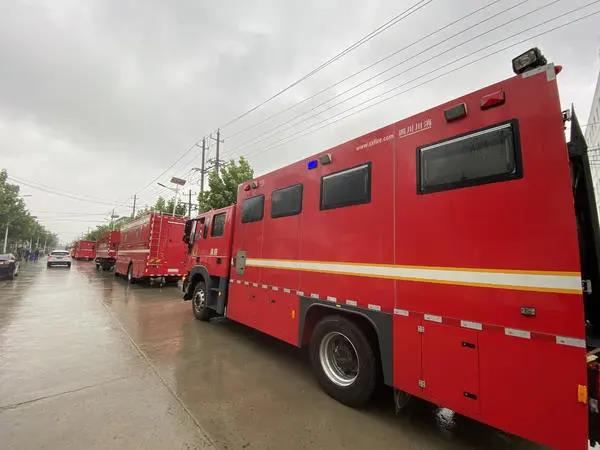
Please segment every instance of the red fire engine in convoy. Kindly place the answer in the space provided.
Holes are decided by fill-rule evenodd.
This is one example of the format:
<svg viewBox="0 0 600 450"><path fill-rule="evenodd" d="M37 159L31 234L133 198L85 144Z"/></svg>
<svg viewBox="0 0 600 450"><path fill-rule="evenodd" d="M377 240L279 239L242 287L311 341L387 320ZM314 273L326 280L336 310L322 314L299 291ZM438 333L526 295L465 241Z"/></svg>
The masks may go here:
<svg viewBox="0 0 600 450"><path fill-rule="evenodd" d="M311 363L321 386L332 397L352 407L364 404L372 395L379 375L394 391L398 409L413 395L501 429L560 450L587 449L588 432L593 443L596 439L599 379L595 351L600 342L598 221L585 143L575 117L571 126L571 142L565 143L564 124L570 113L561 112L556 77L561 67L548 64L536 48L513 60L515 76L390 125L240 185L237 205L203 214L187 223L185 237L194 263L184 281L184 299L192 299L194 316L203 321L219 314L297 346L310 348Z"/></svg>
<svg viewBox="0 0 600 450"><path fill-rule="evenodd" d="M90 261L94 259L96 255L95 250L96 242L87 240L81 240L76 242L72 250L71 255L73 259L80 260L86 260Z"/></svg>
<svg viewBox="0 0 600 450"><path fill-rule="evenodd" d="M109 231L99 238L96 244L96 269L111 270L114 266L116 261L120 239L120 231Z"/></svg>
<svg viewBox="0 0 600 450"><path fill-rule="evenodd" d="M160 278L166 281L177 281L186 273L187 253L186 247L182 240L186 219L182 218L151 213L128 224L122 228L118 254L116 260L115 273L125 275L129 283L146 278Z"/></svg>

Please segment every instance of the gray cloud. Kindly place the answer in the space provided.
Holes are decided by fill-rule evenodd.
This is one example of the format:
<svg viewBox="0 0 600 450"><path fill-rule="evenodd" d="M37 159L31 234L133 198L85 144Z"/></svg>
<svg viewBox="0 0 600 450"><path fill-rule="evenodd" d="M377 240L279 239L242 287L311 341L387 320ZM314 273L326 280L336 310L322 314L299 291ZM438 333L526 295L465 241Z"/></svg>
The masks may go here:
<svg viewBox="0 0 600 450"><path fill-rule="evenodd" d="M204 2L181 0L176 2L144 1L57 1L49 2L5 1L0 4L0 165L15 175L72 192L124 202L177 158L195 140L293 81L414 2L358 1L236 1ZM259 173L269 170L511 75L510 57L537 44L551 60L566 66L559 78L564 107L573 100L585 122L599 67L600 15L574 26L523 44L302 139L260 154L250 160ZM283 131L260 146L247 145L234 152L235 148L279 122L274 121L231 140L227 136L301 99L483 4L479 1L435 0L427 7L240 122L224 130L223 156L256 151L293 132ZM522 14L550 1L532 0L457 39L464 39L510 18L511 24L434 61L441 64L495 40L588 1L562 1L537 14L519 20ZM34 195L27 201L34 213L55 205L61 211L97 212L109 208L54 196L25 188ZM433 62L307 122L312 124L433 67ZM415 45L393 61L415 53L468 24L519 1L504 0L478 16L432 39ZM40 217L67 240L94 223L83 221L54 221L40 212ZM195 149L165 176L186 174L189 168L200 163ZM142 203L151 202L159 187L141 191ZM327 95L346 89L353 82L348 82ZM452 46L451 40L440 46L436 51Z"/></svg>

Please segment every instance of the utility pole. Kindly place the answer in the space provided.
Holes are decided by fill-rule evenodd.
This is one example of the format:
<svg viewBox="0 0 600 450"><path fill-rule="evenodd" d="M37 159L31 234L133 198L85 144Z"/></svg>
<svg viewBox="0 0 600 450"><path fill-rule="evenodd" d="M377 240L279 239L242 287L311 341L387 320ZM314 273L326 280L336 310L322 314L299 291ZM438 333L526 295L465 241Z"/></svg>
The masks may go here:
<svg viewBox="0 0 600 450"><path fill-rule="evenodd" d="M224 143L224 140L221 140L220 135L220 129L217 130L217 135L216 139L211 137L212 139L216 140L216 154L215 163L214 167L217 173L218 174L219 174L220 164L220 158L219 160L220 154L220 143Z"/></svg>
<svg viewBox="0 0 600 450"><path fill-rule="evenodd" d="M111 214L111 231L114 230L114 209L113 207Z"/></svg>
<svg viewBox="0 0 600 450"><path fill-rule="evenodd" d="M204 137L202 141L202 158L201 171L201 175L200 192L203 193L204 191L204 184L205 166L206 146L206 138Z"/></svg>
<svg viewBox="0 0 600 450"><path fill-rule="evenodd" d="M7 220L5 231L4 242L3 249L3 253L6 253L7 249L7 243L8 235L9 223Z"/></svg>
<svg viewBox="0 0 600 450"><path fill-rule="evenodd" d="M191 218L192 199L192 191L193 190L189 189L188 210L188 217Z"/></svg>
<svg viewBox="0 0 600 450"><path fill-rule="evenodd" d="M132 218L135 218L136 205L137 195L138 194L134 194L133 201Z"/></svg>

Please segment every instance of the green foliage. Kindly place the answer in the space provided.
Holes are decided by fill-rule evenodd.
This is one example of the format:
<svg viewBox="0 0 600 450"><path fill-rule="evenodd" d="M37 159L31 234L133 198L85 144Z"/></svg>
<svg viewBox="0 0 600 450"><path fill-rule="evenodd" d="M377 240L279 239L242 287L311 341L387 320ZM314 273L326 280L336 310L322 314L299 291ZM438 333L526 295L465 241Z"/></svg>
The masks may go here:
<svg viewBox="0 0 600 450"><path fill-rule="evenodd" d="M3 169L0 172L0 253L2 252L4 243L4 238L7 222L9 229L7 247L7 251L15 252L18 247L25 246L29 247L29 242L34 240L33 245L37 242L39 236L40 248L46 240L46 248L54 248L58 242L57 236L47 230L27 211L24 201L19 196L19 186L9 183L7 171Z"/></svg>
<svg viewBox="0 0 600 450"><path fill-rule="evenodd" d="M228 164L222 167L219 174L215 171L210 173L208 179L209 190L202 193L198 196L199 206L199 212L203 212L212 209L216 209L228 206L236 203L238 185L255 177L253 170L245 158L241 157L237 165L233 160Z"/></svg>

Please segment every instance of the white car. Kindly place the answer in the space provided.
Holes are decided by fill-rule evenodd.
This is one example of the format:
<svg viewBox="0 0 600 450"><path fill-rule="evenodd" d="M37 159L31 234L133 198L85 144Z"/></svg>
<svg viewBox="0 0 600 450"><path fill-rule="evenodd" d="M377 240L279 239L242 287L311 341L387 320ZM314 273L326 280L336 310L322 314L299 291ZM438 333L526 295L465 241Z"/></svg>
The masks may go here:
<svg viewBox="0 0 600 450"><path fill-rule="evenodd" d="M66 266L67 268L71 267L72 260L70 254L67 250L54 250L49 254L47 261L47 267L49 268L53 266Z"/></svg>

